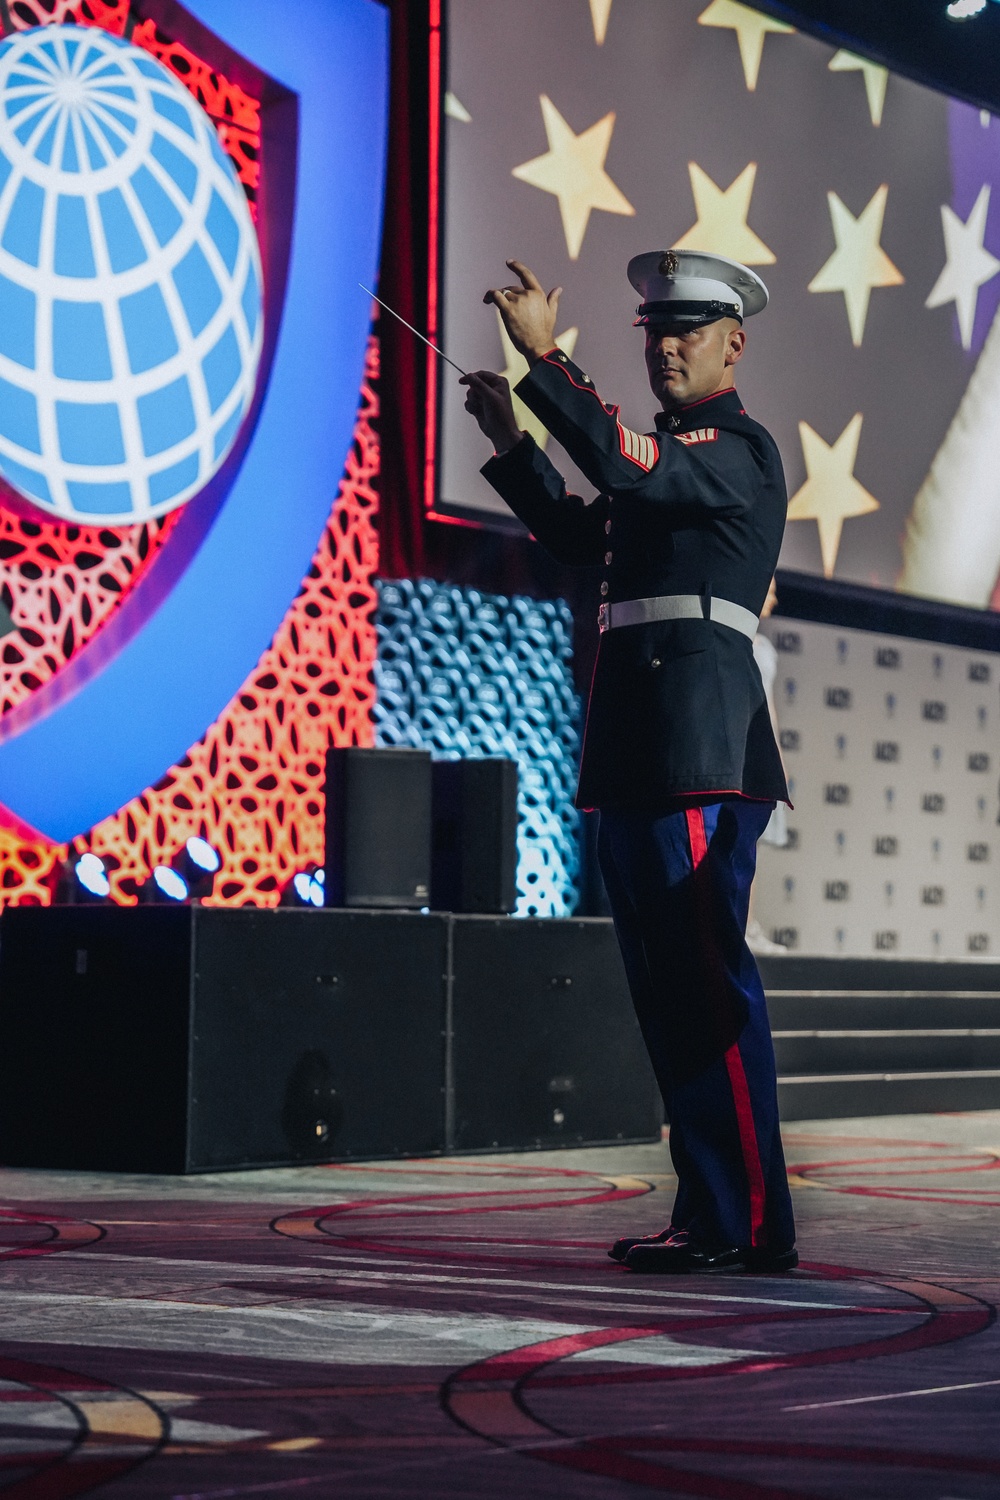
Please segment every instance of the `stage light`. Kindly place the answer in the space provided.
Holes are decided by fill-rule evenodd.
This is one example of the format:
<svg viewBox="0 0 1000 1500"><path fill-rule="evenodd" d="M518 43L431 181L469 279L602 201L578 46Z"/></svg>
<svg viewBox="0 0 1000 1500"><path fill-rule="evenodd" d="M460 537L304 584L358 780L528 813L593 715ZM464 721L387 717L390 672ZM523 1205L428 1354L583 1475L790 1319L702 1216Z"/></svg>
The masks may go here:
<svg viewBox="0 0 1000 1500"><path fill-rule="evenodd" d="M304 906L318 908L324 907L325 891L325 870L321 867L308 867L307 869L296 873L283 891L280 904L284 906Z"/></svg>
<svg viewBox="0 0 1000 1500"><path fill-rule="evenodd" d="M955 0L946 6L946 13L949 18L955 21L960 21L971 18L985 9L988 0Z"/></svg>
<svg viewBox="0 0 1000 1500"><path fill-rule="evenodd" d="M66 879L64 874L60 881L60 888L56 897L57 902L65 901L73 904L102 903L110 900L111 890L110 883L104 863L95 853L87 851L70 866L70 878Z"/></svg>
<svg viewBox="0 0 1000 1500"><path fill-rule="evenodd" d="M187 902L190 897L190 890L187 882L179 872L167 865L157 865L153 870L150 878L142 888L146 900L168 904L177 904Z"/></svg>
<svg viewBox="0 0 1000 1500"><path fill-rule="evenodd" d="M171 860L170 869L184 881L189 899L199 900L211 894L215 876L221 866L221 858L215 849L203 838L195 836L189 838Z"/></svg>

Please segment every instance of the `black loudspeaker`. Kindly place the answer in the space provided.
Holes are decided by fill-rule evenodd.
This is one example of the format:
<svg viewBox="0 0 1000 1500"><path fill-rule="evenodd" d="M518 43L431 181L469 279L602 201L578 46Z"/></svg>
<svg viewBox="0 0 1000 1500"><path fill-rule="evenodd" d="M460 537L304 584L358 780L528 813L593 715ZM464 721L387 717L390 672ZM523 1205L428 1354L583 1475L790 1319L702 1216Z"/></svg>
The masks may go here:
<svg viewBox="0 0 1000 1500"><path fill-rule="evenodd" d="M498 758L470 758L433 762L431 906L440 911L499 914L512 912L516 899L518 765L514 761Z"/></svg>
<svg viewBox="0 0 1000 1500"><path fill-rule="evenodd" d="M208 908L7 908L0 922L0 1161L11 1166L168 1173L442 1151L445 1143L448 918L416 914Z"/></svg>
<svg viewBox="0 0 1000 1500"><path fill-rule="evenodd" d="M337 748L328 751L326 765L326 852L325 905L334 907L423 908L430 906L431 854L431 754L422 750Z"/></svg>
<svg viewBox="0 0 1000 1500"><path fill-rule="evenodd" d="M452 945L452 1114L449 1138L457 1150L548 1148L578 1144L659 1139L663 1117L662 1103L635 1017L612 924L608 920L458 918L454 919Z"/></svg>

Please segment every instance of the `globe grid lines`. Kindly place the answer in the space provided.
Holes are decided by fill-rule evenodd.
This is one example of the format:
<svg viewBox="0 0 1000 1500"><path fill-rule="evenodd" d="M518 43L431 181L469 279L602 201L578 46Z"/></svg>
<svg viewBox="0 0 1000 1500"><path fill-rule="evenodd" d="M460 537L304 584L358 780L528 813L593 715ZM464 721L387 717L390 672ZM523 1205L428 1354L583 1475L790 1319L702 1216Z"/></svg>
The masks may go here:
<svg viewBox="0 0 1000 1500"><path fill-rule="evenodd" d="M16 196L26 179L45 192L38 231L37 265L33 267L0 242L0 275L34 297L34 369L0 350L0 376L35 400L40 454L9 435L0 435L0 469L11 463L44 476L52 499L27 491L34 505L65 520L116 525L142 523L177 507L199 491L224 462L252 400L263 341L263 278L259 250L242 187L207 115L176 79L150 54L92 28L51 25L0 44L0 96L5 104L30 95L31 107L0 115L0 146L12 168L0 192L0 228L6 231ZM53 366L54 304L99 306L111 378L57 377ZM112 408L120 442L112 462L72 462L62 457L56 402ZM133 375L121 302L154 286L160 292L175 350ZM183 379L195 425L147 455L139 416L142 397L157 396ZM83 202L94 275L74 276L57 270L57 198L62 194ZM194 334L173 274L195 246L212 277L216 306ZM97 200L111 189L118 189L143 259L116 273L112 268L113 247ZM74 505L69 484L129 484L127 508L98 510ZM172 215L172 227L158 236L131 179L143 168ZM203 361L213 353L238 371L214 410ZM110 128L128 145L115 158L101 128L104 98L135 124L131 133L116 118ZM85 110L90 131L102 141L105 166L88 168L82 120ZM167 495L154 498L149 481L187 461L188 473L178 468ZM81 90L91 83L91 95L68 103L58 91L67 76ZM27 77L28 59L45 47L38 84L9 82ZM169 164L172 151L187 163L177 170L191 197L154 154L156 148ZM209 225L210 212L222 217L227 257L222 256ZM71 138L81 171L66 170L63 155ZM109 86L127 88L132 96L106 95ZM16 470L5 477L25 494Z"/></svg>

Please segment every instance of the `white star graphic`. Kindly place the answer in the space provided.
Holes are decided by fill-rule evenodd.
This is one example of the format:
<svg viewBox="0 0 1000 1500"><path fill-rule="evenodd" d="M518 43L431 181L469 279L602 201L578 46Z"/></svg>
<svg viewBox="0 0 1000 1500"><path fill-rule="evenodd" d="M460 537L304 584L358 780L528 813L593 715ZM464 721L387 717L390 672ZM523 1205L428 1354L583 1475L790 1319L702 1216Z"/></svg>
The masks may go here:
<svg viewBox="0 0 1000 1500"><path fill-rule="evenodd" d="M712 0L712 4L697 18L700 25L735 30L737 37L746 86L749 91L755 91L758 78L766 34L791 34L794 29L789 25L766 16L734 0Z"/></svg>
<svg viewBox="0 0 1000 1500"><path fill-rule="evenodd" d="M579 135L575 134L547 95L540 95L540 101L549 148L548 152L512 169L515 177L557 197L570 260L576 260L579 256L591 212L595 209L628 216L635 215L635 209L603 168L610 144L616 117L612 111Z"/></svg>
<svg viewBox="0 0 1000 1500"><path fill-rule="evenodd" d="M747 265L769 265L775 263L776 256L747 223L758 164L751 162L726 189L721 189L696 163L690 162L689 173L697 215L695 224L672 248L721 254Z"/></svg>
<svg viewBox="0 0 1000 1500"><path fill-rule="evenodd" d="M984 184L967 220L963 222L948 205L941 205L941 213L947 260L925 304L929 308L936 308L950 301L955 301L962 344L966 350L971 347L979 288L994 277L1000 269L1000 261L984 247L984 242L991 191L989 184Z"/></svg>
<svg viewBox="0 0 1000 1500"><path fill-rule="evenodd" d="M603 44L607 29L612 4L612 0L589 0L595 39L598 45Z"/></svg>
<svg viewBox="0 0 1000 1500"><path fill-rule="evenodd" d="M872 288L901 285L905 279L879 245L889 186L883 184L876 192L856 220L835 192L828 192L828 201L837 249L809 284L809 292L841 291L844 295L853 344L861 347Z"/></svg>
<svg viewBox="0 0 1000 1500"><path fill-rule="evenodd" d="M835 568L844 520L869 513L879 508L879 503L853 475L863 420L862 413L854 416L834 443L828 445L808 423L800 420L799 429L808 479L789 501L788 520L815 520L818 526L824 575L831 578Z"/></svg>
<svg viewBox="0 0 1000 1500"><path fill-rule="evenodd" d="M881 122L888 79L888 70L882 66L844 50L839 50L827 65L832 72L860 71L863 75L872 125L879 126Z"/></svg>

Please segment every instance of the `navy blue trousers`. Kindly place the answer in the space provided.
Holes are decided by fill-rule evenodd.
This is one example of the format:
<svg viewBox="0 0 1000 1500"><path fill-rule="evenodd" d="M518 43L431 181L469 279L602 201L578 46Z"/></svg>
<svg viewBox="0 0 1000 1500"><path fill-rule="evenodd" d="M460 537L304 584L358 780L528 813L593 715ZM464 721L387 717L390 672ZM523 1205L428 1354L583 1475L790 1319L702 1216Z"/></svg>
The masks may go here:
<svg viewBox="0 0 1000 1500"><path fill-rule="evenodd" d="M773 805L735 799L663 814L601 812L598 852L634 1006L666 1107L671 1155L679 1184L671 1222L709 1246L789 1248L795 1242L794 1221L779 1130L774 1057L762 983L745 939L750 889L756 866L756 845Z"/></svg>

